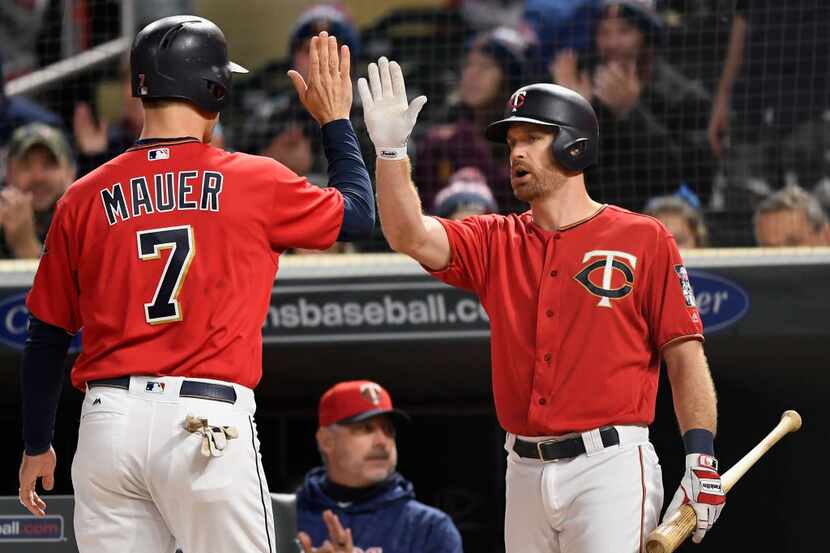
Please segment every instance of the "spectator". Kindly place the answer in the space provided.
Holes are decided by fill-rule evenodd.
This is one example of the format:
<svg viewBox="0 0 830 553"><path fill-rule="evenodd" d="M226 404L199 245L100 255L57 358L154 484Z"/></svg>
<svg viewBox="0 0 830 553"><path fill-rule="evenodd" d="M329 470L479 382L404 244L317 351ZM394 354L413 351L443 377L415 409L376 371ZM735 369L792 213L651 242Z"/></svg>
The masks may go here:
<svg viewBox="0 0 830 553"><path fill-rule="evenodd" d="M234 105L223 114L225 144L238 151L270 157L282 163L296 172L306 175L311 183L324 187L328 185L327 169L328 162L322 147L322 137L319 125L299 105L295 90L285 75L289 67L299 72L304 78L308 77L310 39L324 30L337 37L339 43L349 46L353 68L360 54L360 39L358 30L345 7L340 4L319 4L304 11L293 24L288 43L289 59L269 62L235 87L231 100ZM375 151L366 133L361 131L363 124L360 110L354 110L350 119L357 135L362 156L371 175L375 165ZM349 253L355 250L353 245L337 243L324 253ZM312 253L296 249L294 253Z"/></svg>
<svg viewBox="0 0 830 553"><path fill-rule="evenodd" d="M276 111L281 111L286 106L296 104L296 95L290 82L286 77L286 69L294 69L307 79L309 62L309 46L311 38L323 30L338 38L339 43L347 45L354 65L360 54L360 40L359 33L348 11L340 4L321 4L313 6L301 13L291 29L288 44L288 59L272 60L246 78L234 92L233 109L224 119L228 124L228 140L238 150L253 153L250 149L251 130L248 124L250 118L266 119ZM325 161L319 148L320 139L316 137L314 154L315 162L325 170ZM317 133L317 125L300 110L298 116L311 132ZM370 148L364 158L373 162L366 166L373 167L374 150ZM359 117L352 113L352 122L356 129L360 121ZM365 134L358 131L358 136Z"/></svg>
<svg viewBox="0 0 830 553"><path fill-rule="evenodd" d="M308 175L309 180L319 186L325 185L327 178L325 174L326 167L320 167L315 153L320 149L319 132L314 132L301 106L294 99L285 94L273 101L262 104L256 113L245 121L237 138L236 146L238 150L249 153L267 156L280 162L296 173Z"/></svg>
<svg viewBox="0 0 830 553"><path fill-rule="evenodd" d="M498 207L491 191L482 173L473 167L465 167L456 172L450 179L450 183L436 195L435 204L432 211L434 215L449 219L460 220L472 215L477 215L498 212Z"/></svg>
<svg viewBox="0 0 830 553"><path fill-rule="evenodd" d="M654 9L653 0L604 0L595 36L598 63L592 68L572 51L566 50L557 55L551 67L553 80L580 93L595 106L602 131L600 138L600 162L586 172L589 189L598 200L636 210L640 209L649 197L668 193L685 181L705 204L709 196L714 165L705 142L706 115L709 111L709 96L700 84L688 80L657 53L662 31L662 22Z"/></svg>
<svg viewBox="0 0 830 553"><path fill-rule="evenodd" d="M89 104L81 102L76 105L73 120L73 130L78 153L78 164L79 176L82 176L122 153L138 139L144 120L144 111L140 100L132 96L132 88L129 65L129 59L125 57L122 61L119 70L122 112L119 120L112 124L103 119L96 122Z"/></svg>
<svg viewBox="0 0 830 553"><path fill-rule="evenodd" d="M69 145L61 132L54 128L40 123L32 123L16 130L9 145L9 158L5 184L0 192L0 255L6 258L38 258L58 200L75 178L75 168Z"/></svg>
<svg viewBox="0 0 830 553"><path fill-rule="evenodd" d="M811 188L823 177L824 152L805 161L803 154L814 146L814 133L819 132L823 114L830 108L830 35L826 31L830 23L830 11L825 0L795 0L784 2L769 0L737 0L727 53L708 127L708 138L712 151L722 159L726 180L724 203L727 208L751 205L793 180ZM789 172L794 178L786 178Z"/></svg>
<svg viewBox="0 0 830 553"><path fill-rule="evenodd" d="M797 185L788 185L759 204L754 216L754 225L756 241L760 247L830 246L830 226L827 215L815 197Z"/></svg>
<svg viewBox="0 0 830 553"><path fill-rule="evenodd" d="M37 104L23 97L10 97L5 95L5 86L3 54L0 50L0 176L6 173L5 163L8 143L15 129L30 123L38 122L62 129L63 124L59 116L43 108Z"/></svg>
<svg viewBox="0 0 830 553"><path fill-rule="evenodd" d="M500 27L495 30L477 35L468 49L461 74L457 102L448 106L448 112L442 119L451 123L433 126L417 146L414 178L423 204L427 206L433 205L438 191L447 186L450 176L461 167L472 166L480 170L491 183L504 183L509 177L503 148L495 148L482 138L484 129L489 122L501 116L504 108L504 98L521 85L528 66L528 59L532 54L532 40L513 29ZM494 195L504 207L519 208L508 187L494 189Z"/></svg>
<svg viewBox="0 0 830 553"><path fill-rule="evenodd" d="M319 544L329 535L322 515L327 511L333 511L345 528L350 528L356 551L385 551L397 553L460 553L462 549L461 537L453 522L445 513L416 501L412 484L395 471L397 462L396 423L409 418L403 411L394 409L390 395L378 384L368 381L349 381L336 384L323 395L319 404L319 427L315 436L324 465L309 471L297 495L299 537L306 551L311 551L311 543Z"/></svg>
<svg viewBox="0 0 830 553"><path fill-rule="evenodd" d="M662 196L652 198L646 205L644 213L660 220L673 236L678 248L702 248L708 246L708 231L701 212L687 201L676 195Z"/></svg>

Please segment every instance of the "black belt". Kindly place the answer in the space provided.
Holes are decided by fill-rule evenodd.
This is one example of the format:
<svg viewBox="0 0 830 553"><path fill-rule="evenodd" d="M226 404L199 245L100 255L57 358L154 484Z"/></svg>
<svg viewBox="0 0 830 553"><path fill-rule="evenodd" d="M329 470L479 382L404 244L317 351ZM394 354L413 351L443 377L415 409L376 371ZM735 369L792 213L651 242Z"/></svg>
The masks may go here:
<svg viewBox="0 0 830 553"><path fill-rule="evenodd" d="M232 386L192 380L184 380L181 385L179 392L179 397L185 397L219 401L234 404L237 398L235 389ZM130 385L130 376L92 381L87 382L88 388L101 387L112 387L128 390Z"/></svg>
<svg viewBox="0 0 830 553"><path fill-rule="evenodd" d="M540 442L533 442L522 440L517 437L513 449L520 457L538 459L544 461L554 461L576 457L587 452L581 435L576 437L562 440L548 440ZM608 427L600 430L600 435L603 447L609 447L620 443L618 431L615 427Z"/></svg>

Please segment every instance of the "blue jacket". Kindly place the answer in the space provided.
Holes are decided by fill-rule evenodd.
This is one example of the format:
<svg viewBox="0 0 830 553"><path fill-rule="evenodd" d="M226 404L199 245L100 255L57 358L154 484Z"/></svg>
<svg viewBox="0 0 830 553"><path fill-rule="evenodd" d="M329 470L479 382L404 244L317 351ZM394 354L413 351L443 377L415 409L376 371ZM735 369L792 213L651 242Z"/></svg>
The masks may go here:
<svg viewBox="0 0 830 553"><path fill-rule="evenodd" d="M412 484L397 473L392 474L387 485L381 486L376 493L359 502L348 504L339 504L325 493L326 472L323 466L309 471L297 494L298 529L310 535L314 546L318 546L329 537L321 513L330 508L339 518L344 528L351 528L356 553L463 553L461 537L449 516L443 512L416 501Z"/></svg>

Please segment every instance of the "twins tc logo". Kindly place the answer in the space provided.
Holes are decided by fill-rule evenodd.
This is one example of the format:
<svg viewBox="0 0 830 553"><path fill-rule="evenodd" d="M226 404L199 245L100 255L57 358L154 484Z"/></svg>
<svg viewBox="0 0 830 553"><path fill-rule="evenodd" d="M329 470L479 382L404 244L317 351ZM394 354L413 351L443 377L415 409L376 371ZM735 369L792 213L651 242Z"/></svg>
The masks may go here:
<svg viewBox="0 0 830 553"><path fill-rule="evenodd" d="M509 101L509 105L511 106L513 112L515 112L524 104L527 92L523 90L521 90L512 95Z"/></svg>
<svg viewBox="0 0 830 553"><path fill-rule="evenodd" d="M625 252L609 250L593 250L585 253L582 262L585 263L594 258L601 258L585 266L574 278L580 283L592 294L601 298L596 306L612 308L611 300L618 300L626 296L632 291L634 282L634 268L636 268L637 258L633 255ZM616 288L611 288L613 275L615 270L620 272L624 280L623 284ZM594 271L602 268L602 285L598 286L591 281L590 276Z"/></svg>
<svg viewBox="0 0 830 553"><path fill-rule="evenodd" d="M363 398L370 402L374 405L379 405L381 397L381 389L379 385L374 383L366 383L360 386L360 393Z"/></svg>

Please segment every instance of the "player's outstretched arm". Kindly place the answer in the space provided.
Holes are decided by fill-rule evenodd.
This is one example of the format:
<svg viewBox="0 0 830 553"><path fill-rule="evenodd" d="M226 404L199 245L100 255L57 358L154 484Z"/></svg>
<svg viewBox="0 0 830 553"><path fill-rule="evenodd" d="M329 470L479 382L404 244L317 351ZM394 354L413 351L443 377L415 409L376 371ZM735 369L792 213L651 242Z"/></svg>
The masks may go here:
<svg viewBox="0 0 830 553"><path fill-rule="evenodd" d="M329 184L342 194L344 205L343 219L338 240L347 241L364 239L370 235L375 225L375 206L371 181L360 151L359 143L349 120L350 109L352 104L352 85L350 73L350 52L345 44L338 49L336 38L323 31L318 36L312 37L309 52L310 61L308 82L296 71L292 70L288 72L302 103L321 126L322 140L328 164Z"/></svg>
<svg viewBox="0 0 830 553"><path fill-rule="evenodd" d="M376 63L370 64L368 70L369 79L361 78L357 84L364 110L364 120L377 153L376 173L378 204L384 236L394 250L408 255L432 269L442 269L449 263L451 251L444 227L437 221L422 215L420 201L416 190L411 181L411 167L406 152L406 143L416 122L418 114L428 99L421 95L408 104L403 74L399 65L382 57Z"/></svg>

